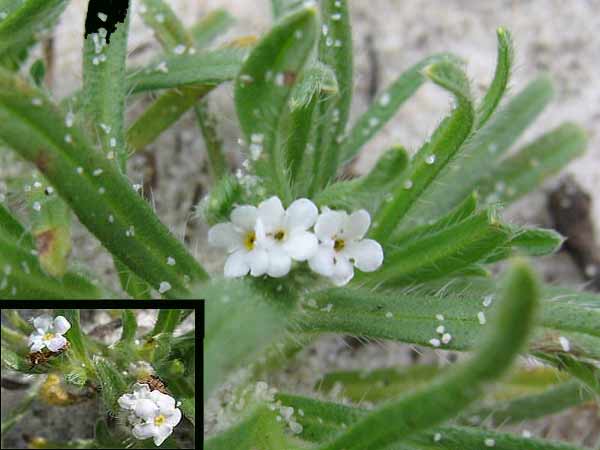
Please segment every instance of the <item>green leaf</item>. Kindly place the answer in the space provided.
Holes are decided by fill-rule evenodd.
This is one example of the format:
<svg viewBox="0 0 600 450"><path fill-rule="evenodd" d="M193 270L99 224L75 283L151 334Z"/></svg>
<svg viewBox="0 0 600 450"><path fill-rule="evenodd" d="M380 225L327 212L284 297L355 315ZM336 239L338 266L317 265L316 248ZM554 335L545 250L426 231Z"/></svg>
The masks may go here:
<svg viewBox="0 0 600 450"><path fill-rule="evenodd" d="M201 20L196 23L189 31L193 38L196 47L201 48L208 46L215 38L224 33L234 24L235 20L229 12L223 9L217 9L203 16Z"/></svg>
<svg viewBox="0 0 600 450"><path fill-rule="evenodd" d="M268 32L255 47L243 65L235 83L234 94L236 108L241 128L248 143L253 143L257 151L251 150L250 155L254 162L254 170L259 177L265 178L267 193L278 194L286 204L292 200L285 155L279 131L281 120L295 80L299 75L314 45L317 33L316 10L312 7L307 7L285 17Z"/></svg>
<svg viewBox="0 0 600 450"><path fill-rule="evenodd" d="M423 237L385 246L385 258L383 266L375 272L358 277L357 281L366 281L371 284L385 282L405 285L417 282L421 282L445 276L481 261L500 247L506 244L510 236L507 230L499 221L496 210L492 208L478 213L454 225L449 225L439 231Z"/></svg>
<svg viewBox="0 0 600 450"><path fill-rule="evenodd" d="M171 50L179 45L192 46L192 40L171 8L167 3L162 0L143 0L142 2L145 7L141 13L142 20L154 31L155 35L163 47Z"/></svg>
<svg viewBox="0 0 600 450"><path fill-rule="evenodd" d="M73 272L68 272L60 279L49 276L42 269L37 258L31 254L31 250L17 245L16 241L12 238L5 238L0 232L0 265L4 270L0 278L0 297L7 298L28 300L33 298L52 299L96 299L105 298L109 295L85 277Z"/></svg>
<svg viewBox="0 0 600 450"><path fill-rule="evenodd" d="M320 104L339 94L337 82L331 68L317 61L316 61L304 70L299 80L292 89L288 103L289 111L283 123L282 135L288 136L285 146L285 150L294 197L305 195L310 182L315 176L311 173L312 169L314 149L314 133L320 122L327 119L319 116Z"/></svg>
<svg viewBox="0 0 600 450"><path fill-rule="evenodd" d="M496 431L456 426L449 427L445 426L418 433L409 438L409 448L424 450L443 448L451 450L458 448L468 450L480 450L485 446L485 439L494 439L494 447L506 450L577 450L576 448L559 442L554 442L537 439L519 437L508 433L500 433ZM276 397L282 404L292 407L296 410L302 410L304 414L295 416L303 428L302 437L306 440L313 442L321 442L331 438L336 434L368 413L367 410L295 395L280 393ZM400 443L397 442L385 449L399 450L406 447L400 447Z"/></svg>
<svg viewBox="0 0 600 450"><path fill-rule="evenodd" d="M19 355L2 344L0 354L2 365L7 368L13 370L21 372L29 372L31 366L24 357Z"/></svg>
<svg viewBox="0 0 600 450"><path fill-rule="evenodd" d="M182 400L181 398L181 403L180 408L185 416L191 423L195 425L195 398L183 398Z"/></svg>
<svg viewBox="0 0 600 450"><path fill-rule="evenodd" d="M150 207L134 190L129 182L110 161L93 149L82 132L74 127L67 128L61 115L49 102L43 94L10 74L0 71L0 136L23 157L36 165L76 214L81 222L102 242L109 251L127 265L131 270L156 288L162 283L168 283L172 287L164 295L170 298L187 291L184 275L192 282L204 279L208 276L179 241L175 239L159 221ZM33 98L43 98L43 104L32 109L31 104ZM64 135L71 133L73 144L65 143ZM166 264L170 256L177 261L176 267Z"/></svg>
<svg viewBox="0 0 600 450"><path fill-rule="evenodd" d="M504 160L492 170L490 174L479 183L479 191L483 199L489 202L496 202L511 203L539 186L547 178L556 174L573 159L582 155L587 145L587 139L584 130L575 124L566 123L540 137L520 150L514 155Z"/></svg>
<svg viewBox="0 0 600 450"><path fill-rule="evenodd" d="M205 440L204 445L205 450L238 450L247 449L274 450L298 450L297 446L293 445L287 437L283 429L283 425L275 419L277 414L266 407L259 407L251 414L240 423L228 429L224 432L218 435Z"/></svg>
<svg viewBox="0 0 600 450"><path fill-rule="evenodd" d="M490 447L486 442L493 443L493 448L499 450L584 450L578 447L566 443L549 441L536 438L527 438L508 433L491 430L468 427L443 427L427 433L423 433L412 439L410 441L418 446L418 448L423 450L431 448L433 442L435 442L435 449L441 449L452 450L456 449L467 450L479 450ZM442 436L440 440L433 440L436 435Z"/></svg>
<svg viewBox="0 0 600 450"><path fill-rule="evenodd" d="M68 259L72 249L71 230L71 213L65 202L58 196L54 194L48 194L50 188L44 180L39 178L36 173L34 177L35 182L30 186L30 190L25 195L26 204L29 214L31 232L36 242L37 257L44 272L53 277L61 277L66 273L68 266Z"/></svg>
<svg viewBox="0 0 600 450"><path fill-rule="evenodd" d="M114 159L122 171L126 173L127 151L124 132L125 108L125 98L127 94L125 83L128 32L130 19L130 1L126 0L125 9L128 13L123 22L116 22L116 30L111 34L109 44L100 33L90 33L85 37L83 52L83 83L82 106L89 127L98 138L102 150L109 159ZM97 14L93 8L87 13Z"/></svg>
<svg viewBox="0 0 600 450"><path fill-rule="evenodd" d="M111 413L116 415L119 409L117 402L118 398L127 390L127 383L117 368L111 361L99 356L94 356L93 362L100 385L102 399L106 407Z"/></svg>
<svg viewBox="0 0 600 450"><path fill-rule="evenodd" d="M42 59L37 59L31 66L29 72L33 82L40 88L43 84L46 73L46 70L44 62Z"/></svg>
<svg viewBox="0 0 600 450"><path fill-rule="evenodd" d="M33 249L34 247L32 237L24 228L21 224L4 205L0 204L0 236L2 235L7 239L11 239L16 241L21 246L28 249Z"/></svg>
<svg viewBox="0 0 600 450"><path fill-rule="evenodd" d="M120 440L115 437L113 437L108 428L107 422L103 419L99 419L96 423L95 430L95 435L94 437L97 444L103 448L109 449L113 449L122 448L122 444Z"/></svg>
<svg viewBox="0 0 600 450"><path fill-rule="evenodd" d="M338 137L343 135L348 121L353 91L353 55L350 13L347 0L324 0L320 2L321 16L321 35L319 40L318 55L319 60L333 69L333 73L338 86L339 96L329 97L318 105L318 109L321 122L317 130L317 139L315 147L316 187L323 188L335 175L339 161L339 146L335 144Z"/></svg>
<svg viewBox="0 0 600 450"><path fill-rule="evenodd" d="M154 336L160 333L172 333L179 322L180 310L178 309L160 309L157 320L153 329L149 335Z"/></svg>
<svg viewBox="0 0 600 450"><path fill-rule="evenodd" d="M122 325L123 329L121 339L125 344L132 344L135 338L137 330L137 324L136 317L132 310L128 309L123 309L121 314L122 318Z"/></svg>
<svg viewBox="0 0 600 450"><path fill-rule="evenodd" d="M64 316L71 325L65 336L71 345L71 351L76 354L80 361L89 365L90 362L87 349L85 337L84 336L80 324L80 309L58 309L55 314Z"/></svg>
<svg viewBox="0 0 600 450"><path fill-rule="evenodd" d="M501 304L497 312L493 326L488 331L475 356L470 360L454 367L425 387L400 397L370 412L330 442L318 448L325 450L377 448L397 441L453 417L482 394L489 383L497 379L511 364L526 342L532 327L539 294L536 280L530 269L522 263L518 263L509 271ZM514 318L518 316L521 320L515 323Z"/></svg>
<svg viewBox="0 0 600 450"><path fill-rule="evenodd" d="M167 91L156 99L135 121L127 131L126 139L128 146L135 151L141 150L156 140L161 134L175 123L187 111L208 93L212 87L207 85L200 85L196 86L185 86L181 88Z"/></svg>
<svg viewBox="0 0 600 450"><path fill-rule="evenodd" d="M204 140L212 176L215 181L219 180L228 172L228 167L223 148L223 143L217 132L217 118L210 112L208 101L204 99L195 105L194 109L199 126Z"/></svg>
<svg viewBox="0 0 600 450"><path fill-rule="evenodd" d="M198 208L199 214L207 224L212 225L221 222L229 221L230 214L235 204L242 204L242 196L243 198L242 187L235 176L226 173L217 183L213 188L210 193L201 203Z"/></svg>
<svg viewBox="0 0 600 450"><path fill-rule="evenodd" d="M500 252L492 258L488 259L487 262L496 261L509 256L514 253L519 253L530 256L541 256L553 254L559 250L566 238L555 231L551 229L533 228L513 226L509 226L512 236L504 252Z"/></svg>
<svg viewBox="0 0 600 450"><path fill-rule="evenodd" d="M477 129L486 123L496 109L502 98L507 88L514 58L514 52L512 40L510 33L503 27L497 28L498 50L495 74L491 84L477 110Z"/></svg>
<svg viewBox="0 0 600 450"><path fill-rule="evenodd" d="M462 222L475 214L478 204L478 197L476 193L473 193L461 203L445 215L433 222L405 230L399 230L393 234L390 242L396 245L401 245L407 242L415 241L435 234Z"/></svg>
<svg viewBox="0 0 600 450"><path fill-rule="evenodd" d="M208 398L218 383L223 383L230 372L256 360L257 355L271 344L284 336L287 320L288 310L293 302L293 298L285 298L286 305L281 302L276 303L269 296L255 288L249 280L214 280L199 289L197 298L207 298L206 305L204 351L204 400Z"/></svg>
<svg viewBox="0 0 600 450"><path fill-rule="evenodd" d="M17 330L26 335L30 334L35 330L32 324L24 320L20 315L18 310L14 309L2 309L2 313L11 325Z"/></svg>
<svg viewBox="0 0 600 450"><path fill-rule="evenodd" d="M44 29L56 19L62 12L68 3L68 0L24 0L15 8L8 12L7 17L0 21L0 55L4 54L15 47L20 47L24 41L27 41L29 37Z"/></svg>
<svg viewBox="0 0 600 450"><path fill-rule="evenodd" d="M587 389L577 380L569 380L538 394L524 396L503 402L497 402L488 407L475 408L465 415L463 422L477 423L476 417L481 421L485 421L495 425L519 423L525 420L531 420L551 415L593 399L593 393Z"/></svg>
<svg viewBox="0 0 600 450"><path fill-rule="evenodd" d="M342 388L341 394L352 401L358 403L365 401L378 403L418 388L431 382L432 379L444 371L445 367L429 364L418 364L408 367L394 367L371 370L345 370L326 373L315 385L322 393L326 394L332 390ZM506 399L533 393L537 394L547 389L555 386L569 377L562 375L557 369L546 367L533 368L515 368L508 376L503 378L497 387L490 389L487 397L491 399Z"/></svg>
<svg viewBox="0 0 600 450"><path fill-rule="evenodd" d="M540 77L533 81L505 105L481 128L472 136L458 155L453 163L446 168L440 175L436 183L431 184L423 194L420 200L409 214L406 223L412 223L434 219L445 213L462 201L466 196L477 189L480 179L493 169L495 161L510 148L550 101L553 95L553 88L551 80L547 77Z"/></svg>
<svg viewBox="0 0 600 450"><path fill-rule="evenodd" d="M340 163L346 163L356 156L365 143L375 135L394 115L403 103L410 98L427 79L422 73L423 68L441 61L459 61L450 54L439 54L427 58L419 62L400 75L392 84L384 89L370 106L366 112L361 115L353 125L349 133L340 144Z"/></svg>
<svg viewBox="0 0 600 450"><path fill-rule="evenodd" d="M141 68L129 74L127 78L127 92L136 93L151 90L180 87L187 85L202 85L215 86L225 81L233 79L238 73L247 50L239 48L225 48L192 55L185 55L168 56L152 63L145 68Z"/></svg>
<svg viewBox="0 0 600 450"><path fill-rule="evenodd" d="M589 387L593 391L600 395L600 369L591 363L579 360L575 357L565 352L563 353L548 354L541 352L534 354L539 358L550 363L556 367L567 372L578 379Z"/></svg>
<svg viewBox="0 0 600 450"><path fill-rule="evenodd" d="M12 349L18 352L22 352L22 351L27 349L27 340L26 336L3 325L1 327L1 340L7 347Z"/></svg>
<svg viewBox="0 0 600 450"><path fill-rule="evenodd" d="M384 242L394 230L398 224L415 203L421 194L436 178L440 172L455 156L460 150L463 143L471 133L474 121L474 112L470 97L468 80L460 68L453 63L445 61L432 64L423 69L423 73L434 82L450 92L456 97L457 106L450 116L444 119L429 141L422 146L412 160L409 168L399 180L391 195L391 199L382 206L376 215L371 233L374 239Z"/></svg>

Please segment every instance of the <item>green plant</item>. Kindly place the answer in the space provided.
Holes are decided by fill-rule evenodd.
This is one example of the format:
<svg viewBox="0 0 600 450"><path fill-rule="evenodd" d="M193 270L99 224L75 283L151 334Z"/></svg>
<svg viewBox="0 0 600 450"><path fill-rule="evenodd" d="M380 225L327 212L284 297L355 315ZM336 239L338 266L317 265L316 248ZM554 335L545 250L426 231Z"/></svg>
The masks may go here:
<svg viewBox="0 0 600 450"><path fill-rule="evenodd" d="M246 38L219 49L195 51L226 21L214 16L187 31L163 1L145 0L143 17L153 29L166 52L145 69L125 73L126 20L120 24L106 47L95 42L107 36L86 37L83 90L55 106L41 88L9 71L0 71L0 140L33 163L79 219L113 255L125 290L134 298L144 298L153 287L166 297L207 298L204 387L205 401L228 379L237 381L233 402L225 405L226 429L204 442L208 448L325 449L430 448L459 445L469 449L484 445L506 448L571 448L565 445L518 438L460 422L472 411L495 411L498 403L487 404L486 387L500 378L521 351L567 374L560 385L524 389L501 405L511 417L542 416L590 397L573 395L579 389L598 391L599 327L598 300L594 296L543 285L520 258L500 283L488 268L494 263L520 256L540 256L556 252L564 238L554 231L505 223L499 208L526 194L584 150L586 137L577 125L565 123L506 157L506 153L552 98L553 88L548 76L541 76L503 104L514 55L509 32L499 28L496 74L482 99L474 99L460 58L450 54L433 55L412 66L385 89L351 127L348 123L353 88L352 41L347 0L323 0L316 5L297 0L272 0L276 24L256 43ZM379 393L386 401L369 412L285 394L276 394L261 380L322 333L341 333L460 351L475 350L473 358L418 385L398 377L394 393ZM197 210L211 228L208 240L229 252L223 276L209 276L178 241L170 235L128 183L123 164L129 154L144 147L192 106L202 130L215 183ZM412 157L401 145L390 148L367 175L345 180L343 171L365 144L426 81L436 84L454 98L454 107ZM2 245L11 250L0 256L11 268L3 293L72 297L107 295L80 273L50 274L29 250L37 238L26 233L8 211L2 211ZM234 174L228 172L206 95L217 84L233 79L234 103L247 150L243 168ZM122 115L126 92L135 93L163 89L156 102L125 130ZM36 277L18 276L26 254ZM368 394L349 373L346 388ZM428 434L450 418L457 423ZM298 413L308 404L313 414Z"/></svg>
<svg viewBox="0 0 600 450"><path fill-rule="evenodd" d="M195 421L195 329L176 336L172 333L194 310L160 309L154 328L142 336L139 330L135 310L106 310L123 325L120 338L108 345L106 340L84 333L80 321L80 310L55 310L53 316L41 315L28 322L23 321L17 309L4 315L12 327L2 325L2 364L3 368L35 376L21 405L9 412L2 422L2 435L26 416L35 401L50 406L66 406L89 401L98 396L102 401L102 408L96 426L95 438L61 443L49 441L40 437L31 441L32 448L148 448L147 442L141 439L130 426L131 411L127 410L132 391L141 388L151 390L154 396L178 408L172 423L179 427L181 414L193 425ZM177 440L167 435L157 444L167 448L179 448ZM173 427L165 430L171 434Z"/></svg>

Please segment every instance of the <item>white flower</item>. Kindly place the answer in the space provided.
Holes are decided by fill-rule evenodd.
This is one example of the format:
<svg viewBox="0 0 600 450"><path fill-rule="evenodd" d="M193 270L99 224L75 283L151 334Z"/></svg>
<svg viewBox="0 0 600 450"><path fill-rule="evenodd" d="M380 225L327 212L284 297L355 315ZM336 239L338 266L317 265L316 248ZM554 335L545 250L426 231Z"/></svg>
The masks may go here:
<svg viewBox="0 0 600 450"><path fill-rule="evenodd" d="M230 216L231 222L217 224L209 229L208 240L211 245L223 248L230 254L226 261L224 271L225 277L240 277L246 275L250 272L252 276L260 276L266 274L268 267L268 254L261 244L264 240L264 232L261 226L257 222L257 207L245 205L234 208Z"/></svg>
<svg viewBox="0 0 600 450"><path fill-rule="evenodd" d="M373 272L383 263L383 250L379 243L371 239L363 239L370 225L370 214L365 210L359 210L349 215L343 211L335 211L325 208L315 224L315 233L320 242L319 247L315 255L309 259L309 265L312 270L324 276L331 278L334 283L339 286L347 284L353 277L355 267L364 272Z"/></svg>
<svg viewBox="0 0 600 450"><path fill-rule="evenodd" d="M309 199L297 199L285 211L278 197L272 197L255 207L247 205L236 207L231 214L231 222L218 224L210 228L208 239L211 245L224 248L230 253L225 265L224 273L226 277L238 277L250 274L257 277L266 274L272 277L282 277L289 273L292 260L305 261L315 254L319 243L314 234L308 231L314 224L318 215L317 207Z"/></svg>
<svg viewBox="0 0 600 450"><path fill-rule="evenodd" d="M160 446L169 435L173 432L173 428L180 422L182 415L180 410L176 407L174 398L157 390L151 391L147 384L136 383L132 394L124 394L118 400L119 406L123 409L129 412L128 418L132 428L132 433L136 438L141 440L151 438L153 439L155 445Z"/></svg>
<svg viewBox="0 0 600 450"><path fill-rule="evenodd" d="M46 346L51 352L56 352L61 349L67 344L67 340L62 336L70 329L71 325L64 316L58 316L53 319L47 315L43 315L33 319L33 325L36 330L29 337L29 343L31 352L39 352Z"/></svg>
<svg viewBox="0 0 600 450"><path fill-rule="evenodd" d="M272 197L259 204L257 222L263 226L266 239L263 244L268 252L269 266L266 272L272 277L279 277L287 275L291 267L292 260L305 261L314 256L318 247L318 242L316 236L308 230L314 225L318 215L318 208L309 200L304 198L298 199L291 203L285 211L278 197Z"/></svg>

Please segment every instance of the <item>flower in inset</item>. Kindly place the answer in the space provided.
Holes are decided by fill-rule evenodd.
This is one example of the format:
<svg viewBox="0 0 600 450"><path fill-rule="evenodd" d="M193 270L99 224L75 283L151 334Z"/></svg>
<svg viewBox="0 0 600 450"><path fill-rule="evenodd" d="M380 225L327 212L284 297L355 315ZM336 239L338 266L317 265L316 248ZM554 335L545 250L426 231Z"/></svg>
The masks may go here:
<svg viewBox="0 0 600 450"><path fill-rule="evenodd" d="M301 261L306 261L316 253L318 246L318 241L314 234L308 231L314 224L318 215L318 210L312 201L305 198L297 199L285 210L279 198L274 196L259 204L257 222L263 225L266 238L263 245L267 249L269 262L267 274L272 277L281 277L289 273L292 260Z"/></svg>
<svg viewBox="0 0 600 450"><path fill-rule="evenodd" d="M118 399L118 403L121 408L129 412L128 420L132 428L132 434L138 439L142 440L152 438L155 445L160 446L169 435L173 432L173 428L179 423L182 417L181 411L176 406L174 398L157 390L151 391L147 384L135 383L132 394L124 394Z"/></svg>
<svg viewBox="0 0 600 450"><path fill-rule="evenodd" d="M208 242L214 246L224 248L230 254L226 261L224 271L225 277L240 277L246 275L250 272L252 276L260 276L266 273L268 268L268 256L266 250L261 246L264 235L261 225L257 223L257 207L244 205L234 208L230 216L231 222L215 224L208 232Z"/></svg>
<svg viewBox="0 0 600 450"><path fill-rule="evenodd" d="M47 315L43 315L33 319L33 325L36 330L29 337L29 343L31 352L39 352L45 347L55 353L67 345L67 340L62 336L70 329L71 325L65 317L59 316L53 319Z"/></svg>
<svg viewBox="0 0 600 450"><path fill-rule="evenodd" d="M336 211L324 208L322 214L318 217L315 227L315 233L320 243L316 254L308 260L310 268L317 273L330 278L336 285L341 286L347 284L354 275L354 267L364 272L373 272L383 263L383 250L379 243L371 239L363 239L370 225L370 214L365 210L359 210L349 215L343 211Z"/></svg>

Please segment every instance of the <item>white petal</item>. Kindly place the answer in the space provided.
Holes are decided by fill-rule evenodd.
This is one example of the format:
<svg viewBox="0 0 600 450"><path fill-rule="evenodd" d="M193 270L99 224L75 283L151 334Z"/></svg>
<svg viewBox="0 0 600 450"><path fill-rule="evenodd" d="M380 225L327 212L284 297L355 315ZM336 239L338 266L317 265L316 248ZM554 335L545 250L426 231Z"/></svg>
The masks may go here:
<svg viewBox="0 0 600 450"><path fill-rule="evenodd" d="M352 279L354 274L354 270L352 265L344 256L339 256L336 258L336 262L333 273L331 277L332 280L336 286L342 286L348 283Z"/></svg>
<svg viewBox="0 0 600 450"><path fill-rule="evenodd" d="M41 350L45 345L45 343L40 336L36 334L37 335L32 335L32 337L30 337L30 351L33 352L37 352ZM34 339L31 338L34 337Z"/></svg>
<svg viewBox="0 0 600 450"><path fill-rule="evenodd" d="M158 408L154 401L145 398L137 400L135 407L135 414L139 417L146 419L149 419L155 417L158 411Z"/></svg>
<svg viewBox="0 0 600 450"><path fill-rule="evenodd" d="M155 428L154 441L155 446L160 446L172 432L174 430L168 425L164 424L160 426Z"/></svg>
<svg viewBox="0 0 600 450"><path fill-rule="evenodd" d="M322 241L333 239L341 230L346 213L338 211L329 210L325 210L318 218L314 228L317 238Z"/></svg>
<svg viewBox="0 0 600 450"><path fill-rule="evenodd" d="M256 277L264 275L267 271L269 266L269 257L267 251L260 249L255 249L247 254L246 259L250 268L250 274Z"/></svg>
<svg viewBox="0 0 600 450"><path fill-rule="evenodd" d="M166 416L166 423L172 427L175 427L180 421L182 417L182 413L179 409L175 409L170 415Z"/></svg>
<svg viewBox="0 0 600 450"><path fill-rule="evenodd" d="M318 214L318 210L313 202L305 198L301 198L292 202L286 211L286 229L291 230L298 228L305 230L309 229L315 224Z"/></svg>
<svg viewBox="0 0 600 450"><path fill-rule="evenodd" d="M135 426L132 430L134 437L141 440L149 438L154 436L156 427L151 423L144 424L139 424Z"/></svg>
<svg viewBox="0 0 600 450"><path fill-rule="evenodd" d="M54 320L53 328L55 333L59 334L63 334L67 332L71 327L71 325L65 317L61 316L57 316Z"/></svg>
<svg viewBox="0 0 600 450"><path fill-rule="evenodd" d="M334 259L335 253L333 249L322 245L318 249L314 256L308 260L309 266L313 271L327 277L332 276L334 268Z"/></svg>
<svg viewBox="0 0 600 450"><path fill-rule="evenodd" d="M132 394L123 394L120 398L119 396L118 402L119 406L123 409L130 410L135 409L136 399L134 395Z"/></svg>
<svg viewBox="0 0 600 450"><path fill-rule="evenodd" d="M364 272L371 272L377 270L382 264L384 255L381 245L376 241L369 239L364 239L360 241L350 242L343 251L346 256L354 260L354 265L360 270Z"/></svg>
<svg viewBox="0 0 600 450"><path fill-rule="evenodd" d="M258 207L258 217L262 222L267 233L277 228L282 226L285 211L279 198L274 196L260 203Z"/></svg>
<svg viewBox="0 0 600 450"><path fill-rule="evenodd" d="M154 401L158 406L161 414L166 415L171 413L175 408L175 402L174 398L157 390L153 390L150 395L150 399Z"/></svg>
<svg viewBox="0 0 600 450"><path fill-rule="evenodd" d="M368 230L371 222L370 215L366 210L362 209L354 212L344 219L342 238L349 240L355 240L362 239Z"/></svg>
<svg viewBox="0 0 600 450"><path fill-rule="evenodd" d="M36 329L40 329L44 332L48 331L51 328L52 324L52 319L50 316L46 315L41 315L43 316L36 317L33 322L33 324Z"/></svg>
<svg viewBox="0 0 600 450"><path fill-rule="evenodd" d="M47 346L49 350L55 352L61 349L66 345L67 341L63 336L58 335L46 342L46 346Z"/></svg>
<svg viewBox="0 0 600 450"><path fill-rule="evenodd" d="M231 213L230 218L234 225L244 230L250 230L254 229L255 224L257 217L257 208L253 206L247 205L243 205L235 208Z"/></svg>
<svg viewBox="0 0 600 450"><path fill-rule="evenodd" d="M243 243L241 235L235 228L233 224L229 223L219 223L210 228L208 234L208 241L210 245L226 249L229 253L241 247Z"/></svg>
<svg viewBox="0 0 600 450"><path fill-rule="evenodd" d="M297 231L292 233L283 245L284 249L288 255L295 260L300 261L304 261L314 256L318 248L318 240L314 234L306 231Z"/></svg>
<svg viewBox="0 0 600 450"><path fill-rule="evenodd" d="M229 278L240 277L246 275L250 269L246 259L247 252L243 250L238 250L229 256L226 261L224 269L224 276Z"/></svg>
<svg viewBox="0 0 600 450"><path fill-rule="evenodd" d="M290 256L283 251L275 248L269 252L269 266L267 272L269 276L277 278L287 275L289 273L291 266L291 260Z"/></svg>

